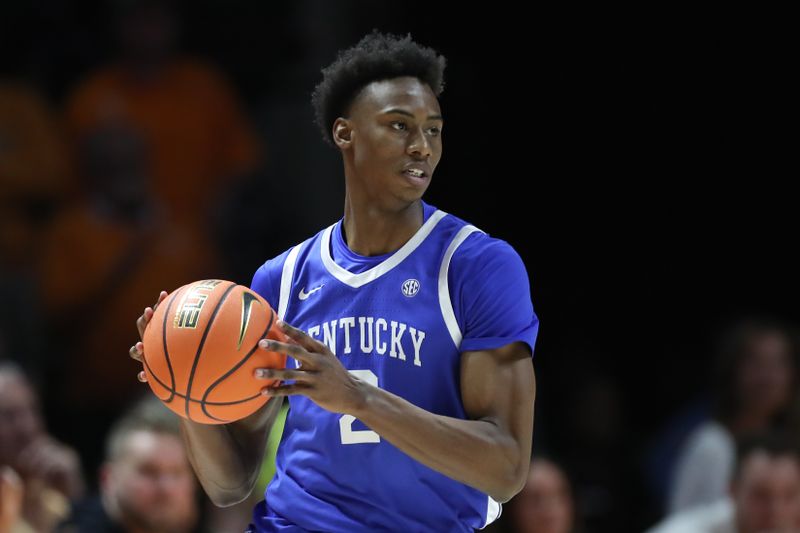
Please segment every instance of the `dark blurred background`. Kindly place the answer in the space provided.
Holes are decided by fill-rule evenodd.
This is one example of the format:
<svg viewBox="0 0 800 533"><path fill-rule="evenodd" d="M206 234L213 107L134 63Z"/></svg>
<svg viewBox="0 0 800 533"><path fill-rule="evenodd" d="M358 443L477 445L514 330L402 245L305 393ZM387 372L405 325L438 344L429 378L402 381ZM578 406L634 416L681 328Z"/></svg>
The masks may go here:
<svg viewBox="0 0 800 533"><path fill-rule="evenodd" d="M4 2L0 8L0 273L0 356L19 361L39 385L48 425L55 437L79 450L91 483L108 423L142 390L135 378L138 367L125 353L137 336L133 321L158 293L202 277L228 278L247 285L258 265L341 217L343 180L340 155L323 142L313 122L310 95L324 66L371 29L406 34L446 55L444 154L426 200L513 244L526 262L541 326L534 359L538 385L534 446L563 464L571 478L585 531L640 531L663 515L665 494L663 430L710 395L713 344L724 326L745 315L771 316L797 324L796 197L788 192L798 170L789 157L790 142L788 37L773 17L760 13L563 8L557 11L509 3L473 4L302 0L293 2L171 1ZM180 65L164 73L165 57Z"/></svg>

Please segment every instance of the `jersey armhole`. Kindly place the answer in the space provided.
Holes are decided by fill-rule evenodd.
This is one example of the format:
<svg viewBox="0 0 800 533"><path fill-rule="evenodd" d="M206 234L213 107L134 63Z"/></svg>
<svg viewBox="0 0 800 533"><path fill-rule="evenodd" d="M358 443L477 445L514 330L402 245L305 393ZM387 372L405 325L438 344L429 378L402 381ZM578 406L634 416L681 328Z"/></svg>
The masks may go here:
<svg viewBox="0 0 800 533"><path fill-rule="evenodd" d="M473 233L483 231L472 225L466 225L459 230L449 245L445 253L440 267L438 281L438 293L441 312L451 338L456 348L460 349L461 343L463 339L463 333L460 328L456 319L449 288L448 274L451 261L453 256L460 245Z"/></svg>
<svg viewBox="0 0 800 533"><path fill-rule="evenodd" d="M277 312L279 318L283 320L286 314L290 297L295 267L300 249L302 245L298 244L291 249L284 263L281 276L278 307Z"/></svg>

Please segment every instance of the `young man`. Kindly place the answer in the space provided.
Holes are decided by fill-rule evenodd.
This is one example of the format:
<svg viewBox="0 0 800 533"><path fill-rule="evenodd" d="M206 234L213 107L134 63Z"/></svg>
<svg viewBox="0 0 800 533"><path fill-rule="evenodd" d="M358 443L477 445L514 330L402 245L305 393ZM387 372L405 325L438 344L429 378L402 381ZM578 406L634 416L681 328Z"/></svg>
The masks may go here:
<svg viewBox="0 0 800 533"><path fill-rule="evenodd" d="M149 396L137 404L111 427L106 440L106 456L100 472L100 496L87 499L74 506L71 517L57 528L58 533L198 533L206 529L197 527L200 510L196 498L196 484L181 437L177 418L156 398Z"/></svg>
<svg viewBox="0 0 800 533"><path fill-rule="evenodd" d="M276 307L289 343L262 340L261 348L289 354L287 369L259 369L256 378L284 380L281 385L264 389L273 400L251 418L223 426L203 426L182 420L186 443L200 481L214 502L224 506L242 500L251 491L272 419L284 396L291 404L278 454L276 475L254 513L252 531L472 531L496 520L504 503L524 487L530 460L535 382L531 358L538 330L525 266L511 246L421 200L441 156L443 119L437 96L442 92L445 58L411 40L374 31L323 70L324 78L314 91L313 102L324 138L340 150L343 158L346 190L343 219L261 266L253 278L252 287ZM138 322L141 331L154 312L148 307ZM131 348L132 357L141 358L141 343Z"/></svg>
<svg viewBox="0 0 800 533"><path fill-rule="evenodd" d="M675 513L649 529L646 533L734 533L795 532L800 531L800 452L793 441L785 435L772 433L757 433L742 437L737 444L735 467L727 496L713 503L706 503Z"/></svg>

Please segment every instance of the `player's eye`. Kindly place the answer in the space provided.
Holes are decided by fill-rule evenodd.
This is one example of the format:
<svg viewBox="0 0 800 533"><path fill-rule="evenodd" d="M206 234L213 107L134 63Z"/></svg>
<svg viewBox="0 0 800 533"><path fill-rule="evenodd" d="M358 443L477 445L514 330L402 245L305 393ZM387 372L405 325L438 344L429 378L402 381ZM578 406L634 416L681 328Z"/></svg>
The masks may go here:
<svg viewBox="0 0 800 533"><path fill-rule="evenodd" d="M403 127L398 129L406 129L406 125L404 122L398 121L392 121L391 124L394 128L395 124Z"/></svg>
<svg viewBox="0 0 800 533"><path fill-rule="evenodd" d="M429 131L435 136L436 136L440 135L441 131L438 127L431 127Z"/></svg>

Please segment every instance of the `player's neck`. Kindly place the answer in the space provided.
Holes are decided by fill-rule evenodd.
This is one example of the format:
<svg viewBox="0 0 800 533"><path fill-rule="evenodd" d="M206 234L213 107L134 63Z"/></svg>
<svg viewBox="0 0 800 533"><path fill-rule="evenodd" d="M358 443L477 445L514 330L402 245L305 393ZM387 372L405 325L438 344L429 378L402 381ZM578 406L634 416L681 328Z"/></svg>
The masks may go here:
<svg viewBox="0 0 800 533"><path fill-rule="evenodd" d="M390 211L367 204L357 205L346 199L343 225L345 242L354 253L365 256L374 256L394 252L404 245L419 230L423 222L423 209L421 201L417 201L399 210Z"/></svg>

